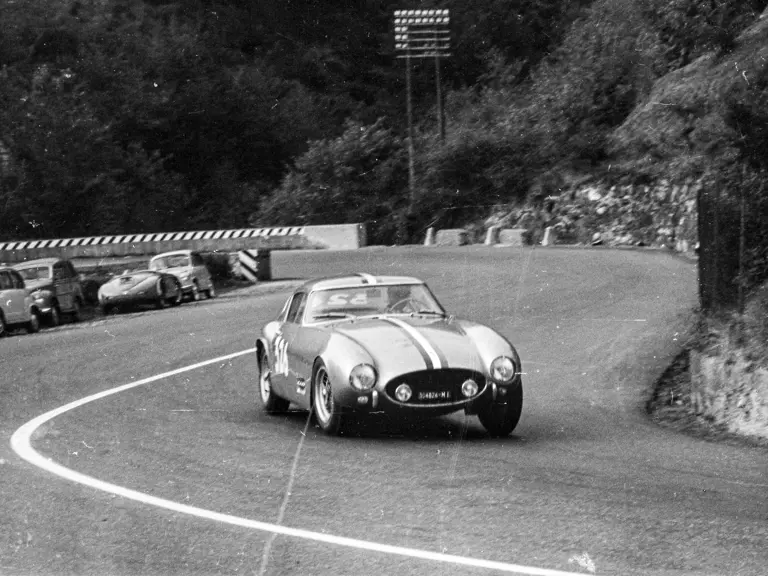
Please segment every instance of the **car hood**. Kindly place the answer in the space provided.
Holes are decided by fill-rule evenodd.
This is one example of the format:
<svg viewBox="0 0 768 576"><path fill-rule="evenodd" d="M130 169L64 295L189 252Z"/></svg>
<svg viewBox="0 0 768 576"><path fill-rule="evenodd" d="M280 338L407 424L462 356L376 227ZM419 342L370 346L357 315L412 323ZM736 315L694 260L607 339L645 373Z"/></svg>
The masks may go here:
<svg viewBox="0 0 768 576"><path fill-rule="evenodd" d="M155 279L159 276L154 272L142 271L132 273L120 276L113 279L101 286L100 290L102 293L109 294L115 293L119 294L133 289L144 282Z"/></svg>
<svg viewBox="0 0 768 576"><path fill-rule="evenodd" d="M38 279L36 280L25 280L25 285L28 292L30 293L35 291L44 289L51 290L53 289L52 281L49 279Z"/></svg>
<svg viewBox="0 0 768 576"><path fill-rule="evenodd" d="M461 368L482 371L486 370L480 356L472 340L462 328L459 322L451 319L416 316L393 315L368 319L364 318L349 322L343 322L333 325L331 329L355 341L367 350L377 364L395 372L408 372L428 369L451 368Z"/></svg>

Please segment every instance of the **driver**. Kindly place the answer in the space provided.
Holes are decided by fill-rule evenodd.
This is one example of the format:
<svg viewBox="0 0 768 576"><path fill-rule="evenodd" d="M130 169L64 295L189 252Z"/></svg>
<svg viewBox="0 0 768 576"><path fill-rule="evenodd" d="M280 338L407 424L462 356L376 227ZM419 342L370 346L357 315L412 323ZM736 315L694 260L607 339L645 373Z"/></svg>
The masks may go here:
<svg viewBox="0 0 768 576"><path fill-rule="evenodd" d="M398 309L413 308L414 304L412 301L412 292L410 286L391 286L388 291L388 301L387 310L392 310L396 305Z"/></svg>

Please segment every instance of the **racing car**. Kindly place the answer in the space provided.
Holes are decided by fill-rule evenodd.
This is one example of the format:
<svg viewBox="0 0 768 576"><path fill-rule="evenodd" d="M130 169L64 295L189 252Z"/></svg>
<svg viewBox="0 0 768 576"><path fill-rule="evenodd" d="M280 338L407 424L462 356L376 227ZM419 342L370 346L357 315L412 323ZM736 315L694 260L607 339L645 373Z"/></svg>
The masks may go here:
<svg viewBox="0 0 768 576"><path fill-rule="evenodd" d="M343 430L351 413L387 413L394 416L434 417L460 411L477 416L491 436L507 436L513 431L522 415L523 393L520 358L514 346L503 336L488 326L456 317L446 312L425 282L414 277L382 276L361 273L309 281L298 287L288 298L276 319L266 324L256 342L259 383L259 399L262 409L270 414L285 412L291 404L312 412L319 427L327 434L336 435Z"/></svg>

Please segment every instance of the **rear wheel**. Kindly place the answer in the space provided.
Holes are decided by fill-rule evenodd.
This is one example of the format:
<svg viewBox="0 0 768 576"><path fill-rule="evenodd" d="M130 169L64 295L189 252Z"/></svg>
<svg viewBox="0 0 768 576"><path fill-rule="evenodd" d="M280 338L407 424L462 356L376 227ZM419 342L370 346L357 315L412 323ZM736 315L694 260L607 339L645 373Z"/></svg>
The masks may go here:
<svg viewBox="0 0 768 576"><path fill-rule="evenodd" d="M79 298L74 301L73 309L70 314L72 322L79 322L81 319L81 311L82 305Z"/></svg>
<svg viewBox="0 0 768 576"><path fill-rule="evenodd" d="M177 281L175 284L175 288L176 292L175 296L171 298L170 304L173 306L177 306L181 304L183 295L181 284Z"/></svg>
<svg viewBox="0 0 768 576"><path fill-rule="evenodd" d="M266 352L261 352L258 357L259 379L259 397L264 410L269 414L274 414L284 412L288 409L290 402L276 395L272 389L271 380L271 376Z"/></svg>
<svg viewBox="0 0 768 576"><path fill-rule="evenodd" d="M212 299L216 297L216 293L215 288L212 282L211 283L209 288L206 292L206 295L208 299Z"/></svg>
<svg viewBox="0 0 768 576"><path fill-rule="evenodd" d="M48 318L48 322L51 327L55 327L61 325L61 313L59 309L58 304L53 304Z"/></svg>
<svg viewBox="0 0 768 576"><path fill-rule="evenodd" d="M1 338L7 335L7 326L4 319L2 312L0 312L0 338Z"/></svg>
<svg viewBox="0 0 768 576"><path fill-rule="evenodd" d="M40 329L40 321L39 314L37 310L32 310L30 313L30 318L26 325L26 329L28 333L37 333Z"/></svg>
<svg viewBox="0 0 768 576"><path fill-rule="evenodd" d="M193 301L197 301L201 300L201 297L199 287L196 281L192 284L191 299Z"/></svg>
<svg viewBox="0 0 768 576"><path fill-rule="evenodd" d="M312 384L312 396L313 408L316 420L321 429L328 435L337 435L341 432L343 423L343 416L341 407L335 401L333 397L330 378L324 363L318 362L315 369Z"/></svg>
<svg viewBox="0 0 768 576"><path fill-rule="evenodd" d="M506 405L498 402L493 402L478 412L478 416L481 423L484 426L491 436L498 437L507 436L514 430L518 423L521 415L523 402L523 390L522 384L520 384L508 393Z"/></svg>

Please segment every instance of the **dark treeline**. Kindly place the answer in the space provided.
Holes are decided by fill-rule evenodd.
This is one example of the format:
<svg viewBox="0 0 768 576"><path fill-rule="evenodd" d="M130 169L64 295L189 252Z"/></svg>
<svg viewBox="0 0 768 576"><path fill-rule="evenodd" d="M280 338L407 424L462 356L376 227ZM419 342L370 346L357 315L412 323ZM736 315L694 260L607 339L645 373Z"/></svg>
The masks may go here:
<svg viewBox="0 0 768 576"><path fill-rule="evenodd" d="M739 33L755 21L767 0L449 0L442 2L337 2L329 0L186 0L180 3L163 0L5 0L0 7L0 239L9 239L306 223L373 222L372 242L404 240L400 223L409 208L403 63L394 54L392 12L402 8L451 8L453 57L443 63L449 135L444 145L437 140L432 62L416 64L414 78L418 185L410 231L414 234L437 218L447 225L487 212L491 205L518 201L562 170L598 173L624 145L613 133L648 96L655 81L708 52L728 53ZM744 157L760 157L763 115L758 105L765 92L760 88L734 102L732 121L743 128L733 148ZM664 162L650 162L654 168L638 168L633 177L653 178Z"/></svg>

